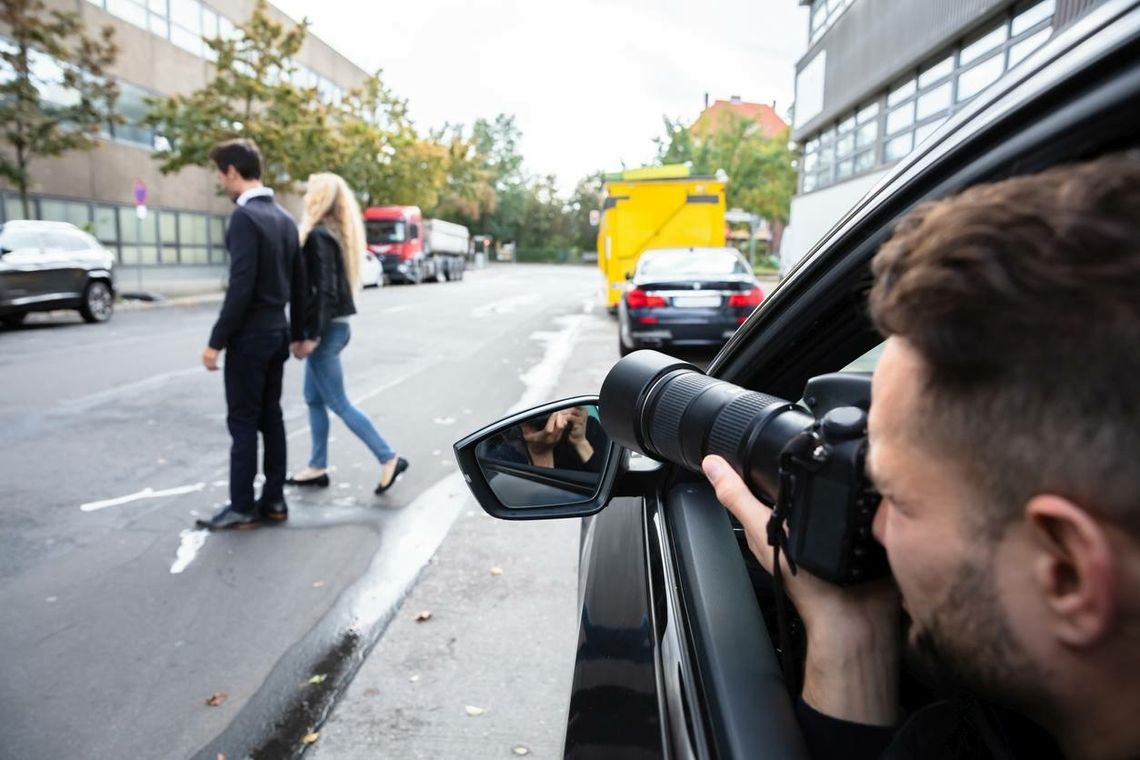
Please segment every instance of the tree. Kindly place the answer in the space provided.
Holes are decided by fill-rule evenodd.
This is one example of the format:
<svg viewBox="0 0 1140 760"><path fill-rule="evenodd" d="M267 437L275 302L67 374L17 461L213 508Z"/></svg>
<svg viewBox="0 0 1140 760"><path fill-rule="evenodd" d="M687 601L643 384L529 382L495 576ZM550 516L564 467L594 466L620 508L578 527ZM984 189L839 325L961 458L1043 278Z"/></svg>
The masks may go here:
<svg viewBox="0 0 1140 760"><path fill-rule="evenodd" d="M364 206L390 203L431 208L437 204L441 188L447 183L448 151L436 142L419 138L407 116L407 104L384 87L378 71L359 88L350 92L336 109L334 123L338 139L338 155L334 170L346 179Z"/></svg>
<svg viewBox="0 0 1140 760"><path fill-rule="evenodd" d="M728 206L752 212L772 222L783 223L787 221L796 181L796 152L789 147L787 134L772 138L764 137L757 123L729 112L719 123L716 132L695 134L678 121L665 119L666 137L657 139L659 164L691 162L694 173L711 175L722 169L728 176L726 199Z"/></svg>
<svg viewBox="0 0 1140 760"><path fill-rule="evenodd" d="M31 177L29 168L35 158L56 157L73 150L90 150L96 145L95 138L113 122L119 120L113 111L119 88L105 73L114 62L118 51L112 27L103 27L97 38L87 36L78 13L47 9L41 0L5 0L0 11L0 24L7 28L11 43L0 46L0 55L6 68L0 87L0 120L4 125L4 135L9 151L0 154L0 175L15 185L20 194L24 217L31 216L28 193Z"/></svg>
<svg viewBox="0 0 1140 760"><path fill-rule="evenodd" d="M209 149L219 141L239 137L254 139L263 155L263 179L283 191L293 190L312 173L335 167L340 149L334 129L332 107L323 102L316 87L299 87L292 80L297 68L293 60L304 42L308 21L303 21L289 28L270 17L266 0L257 0L252 16L237 28L237 38L211 38L204 40L216 57L213 78L202 88L191 93L150 99L151 110L145 121L167 140L169 146L154 155L163 174L176 172L188 165L207 166Z"/></svg>

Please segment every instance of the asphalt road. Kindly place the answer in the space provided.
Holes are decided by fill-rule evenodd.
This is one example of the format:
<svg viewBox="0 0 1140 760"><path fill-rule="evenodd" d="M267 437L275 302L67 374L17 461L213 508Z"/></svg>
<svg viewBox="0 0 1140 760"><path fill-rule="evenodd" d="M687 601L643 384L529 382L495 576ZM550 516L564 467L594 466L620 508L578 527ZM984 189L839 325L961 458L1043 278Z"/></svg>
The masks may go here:
<svg viewBox="0 0 1140 760"><path fill-rule="evenodd" d="M228 446L221 374L202 370L198 359L218 304L119 312L108 325L85 326L69 313L32 319L21 329L0 331L0 451L5 486L0 501L0 643L0 756L18 758L144 758L286 756L312 724L325 715L460 512L472 506L450 453L452 441L513 408L546 401L564 390L595 391L608 364L618 358L611 323L595 300L601 280L593 268L503 267L469 274L463 282L387 288L361 293L345 362L349 393L412 467L383 498L371 495L380 471L364 447L336 420L330 450L333 484L328 490L289 494L291 518L285 526L213 536L191 528L195 517L209 515L225 501ZM284 400L291 470L304 466L308 451L307 412L300 395L302 365L287 364ZM205 706L214 693L225 693L222 705Z"/></svg>

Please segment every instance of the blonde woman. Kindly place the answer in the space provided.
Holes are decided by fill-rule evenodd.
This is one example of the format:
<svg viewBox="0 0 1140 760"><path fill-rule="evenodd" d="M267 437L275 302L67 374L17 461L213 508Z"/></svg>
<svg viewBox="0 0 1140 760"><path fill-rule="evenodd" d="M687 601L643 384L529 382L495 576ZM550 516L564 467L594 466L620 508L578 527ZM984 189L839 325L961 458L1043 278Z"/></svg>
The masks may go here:
<svg viewBox="0 0 1140 760"><path fill-rule="evenodd" d="M306 361L304 397L309 409L312 448L308 466L287 480L289 485L327 487L330 481L327 470L329 423L328 409L340 417L352 432L366 444L380 462L381 474L375 493L385 492L408 467L408 462L397 455L364 414L349 401L345 391L340 354L350 341L349 317L355 313L353 293L359 286L360 259L366 244L361 211L350 188L341 177L330 172L309 176L299 232L308 275L305 328L306 343L299 352L313 348Z"/></svg>

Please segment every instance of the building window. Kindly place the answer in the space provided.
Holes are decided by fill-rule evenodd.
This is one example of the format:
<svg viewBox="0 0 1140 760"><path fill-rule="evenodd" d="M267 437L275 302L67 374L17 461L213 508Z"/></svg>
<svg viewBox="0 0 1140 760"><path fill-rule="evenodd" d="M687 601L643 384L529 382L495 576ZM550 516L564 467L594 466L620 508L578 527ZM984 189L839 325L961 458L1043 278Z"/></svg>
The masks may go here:
<svg viewBox="0 0 1140 760"><path fill-rule="evenodd" d="M804 158L801 173L801 192L809 192L902 158L927 138L953 113L1000 78L1009 69L1042 45L1051 35L1056 0L1043 0L1019 5L997 22L962 40L960 44L915 70L857 112L853 118L849 115L840 118L835 124L827 125L804 143ZM813 18L822 8L831 9L825 1L817 0L813 5ZM880 103L885 114L880 135ZM821 106L800 123L806 122L821 110ZM846 138L854 128L854 143Z"/></svg>
<svg viewBox="0 0 1140 760"><path fill-rule="evenodd" d="M851 5L854 0L813 0L809 20L809 36L811 44L817 41L837 20L846 8Z"/></svg>

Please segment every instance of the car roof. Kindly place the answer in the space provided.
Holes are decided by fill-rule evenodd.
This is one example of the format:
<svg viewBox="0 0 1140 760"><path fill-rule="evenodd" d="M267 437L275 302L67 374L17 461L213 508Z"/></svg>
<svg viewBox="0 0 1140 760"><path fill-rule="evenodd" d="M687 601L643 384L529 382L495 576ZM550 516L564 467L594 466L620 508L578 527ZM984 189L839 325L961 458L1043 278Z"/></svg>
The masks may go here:
<svg viewBox="0 0 1140 760"><path fill-rule="evenodd" d="M5 227L12 227L18 229L50 229L54 230L82 232L76 225L66 222L42 220L9 220L2 225Z"/></svg>

